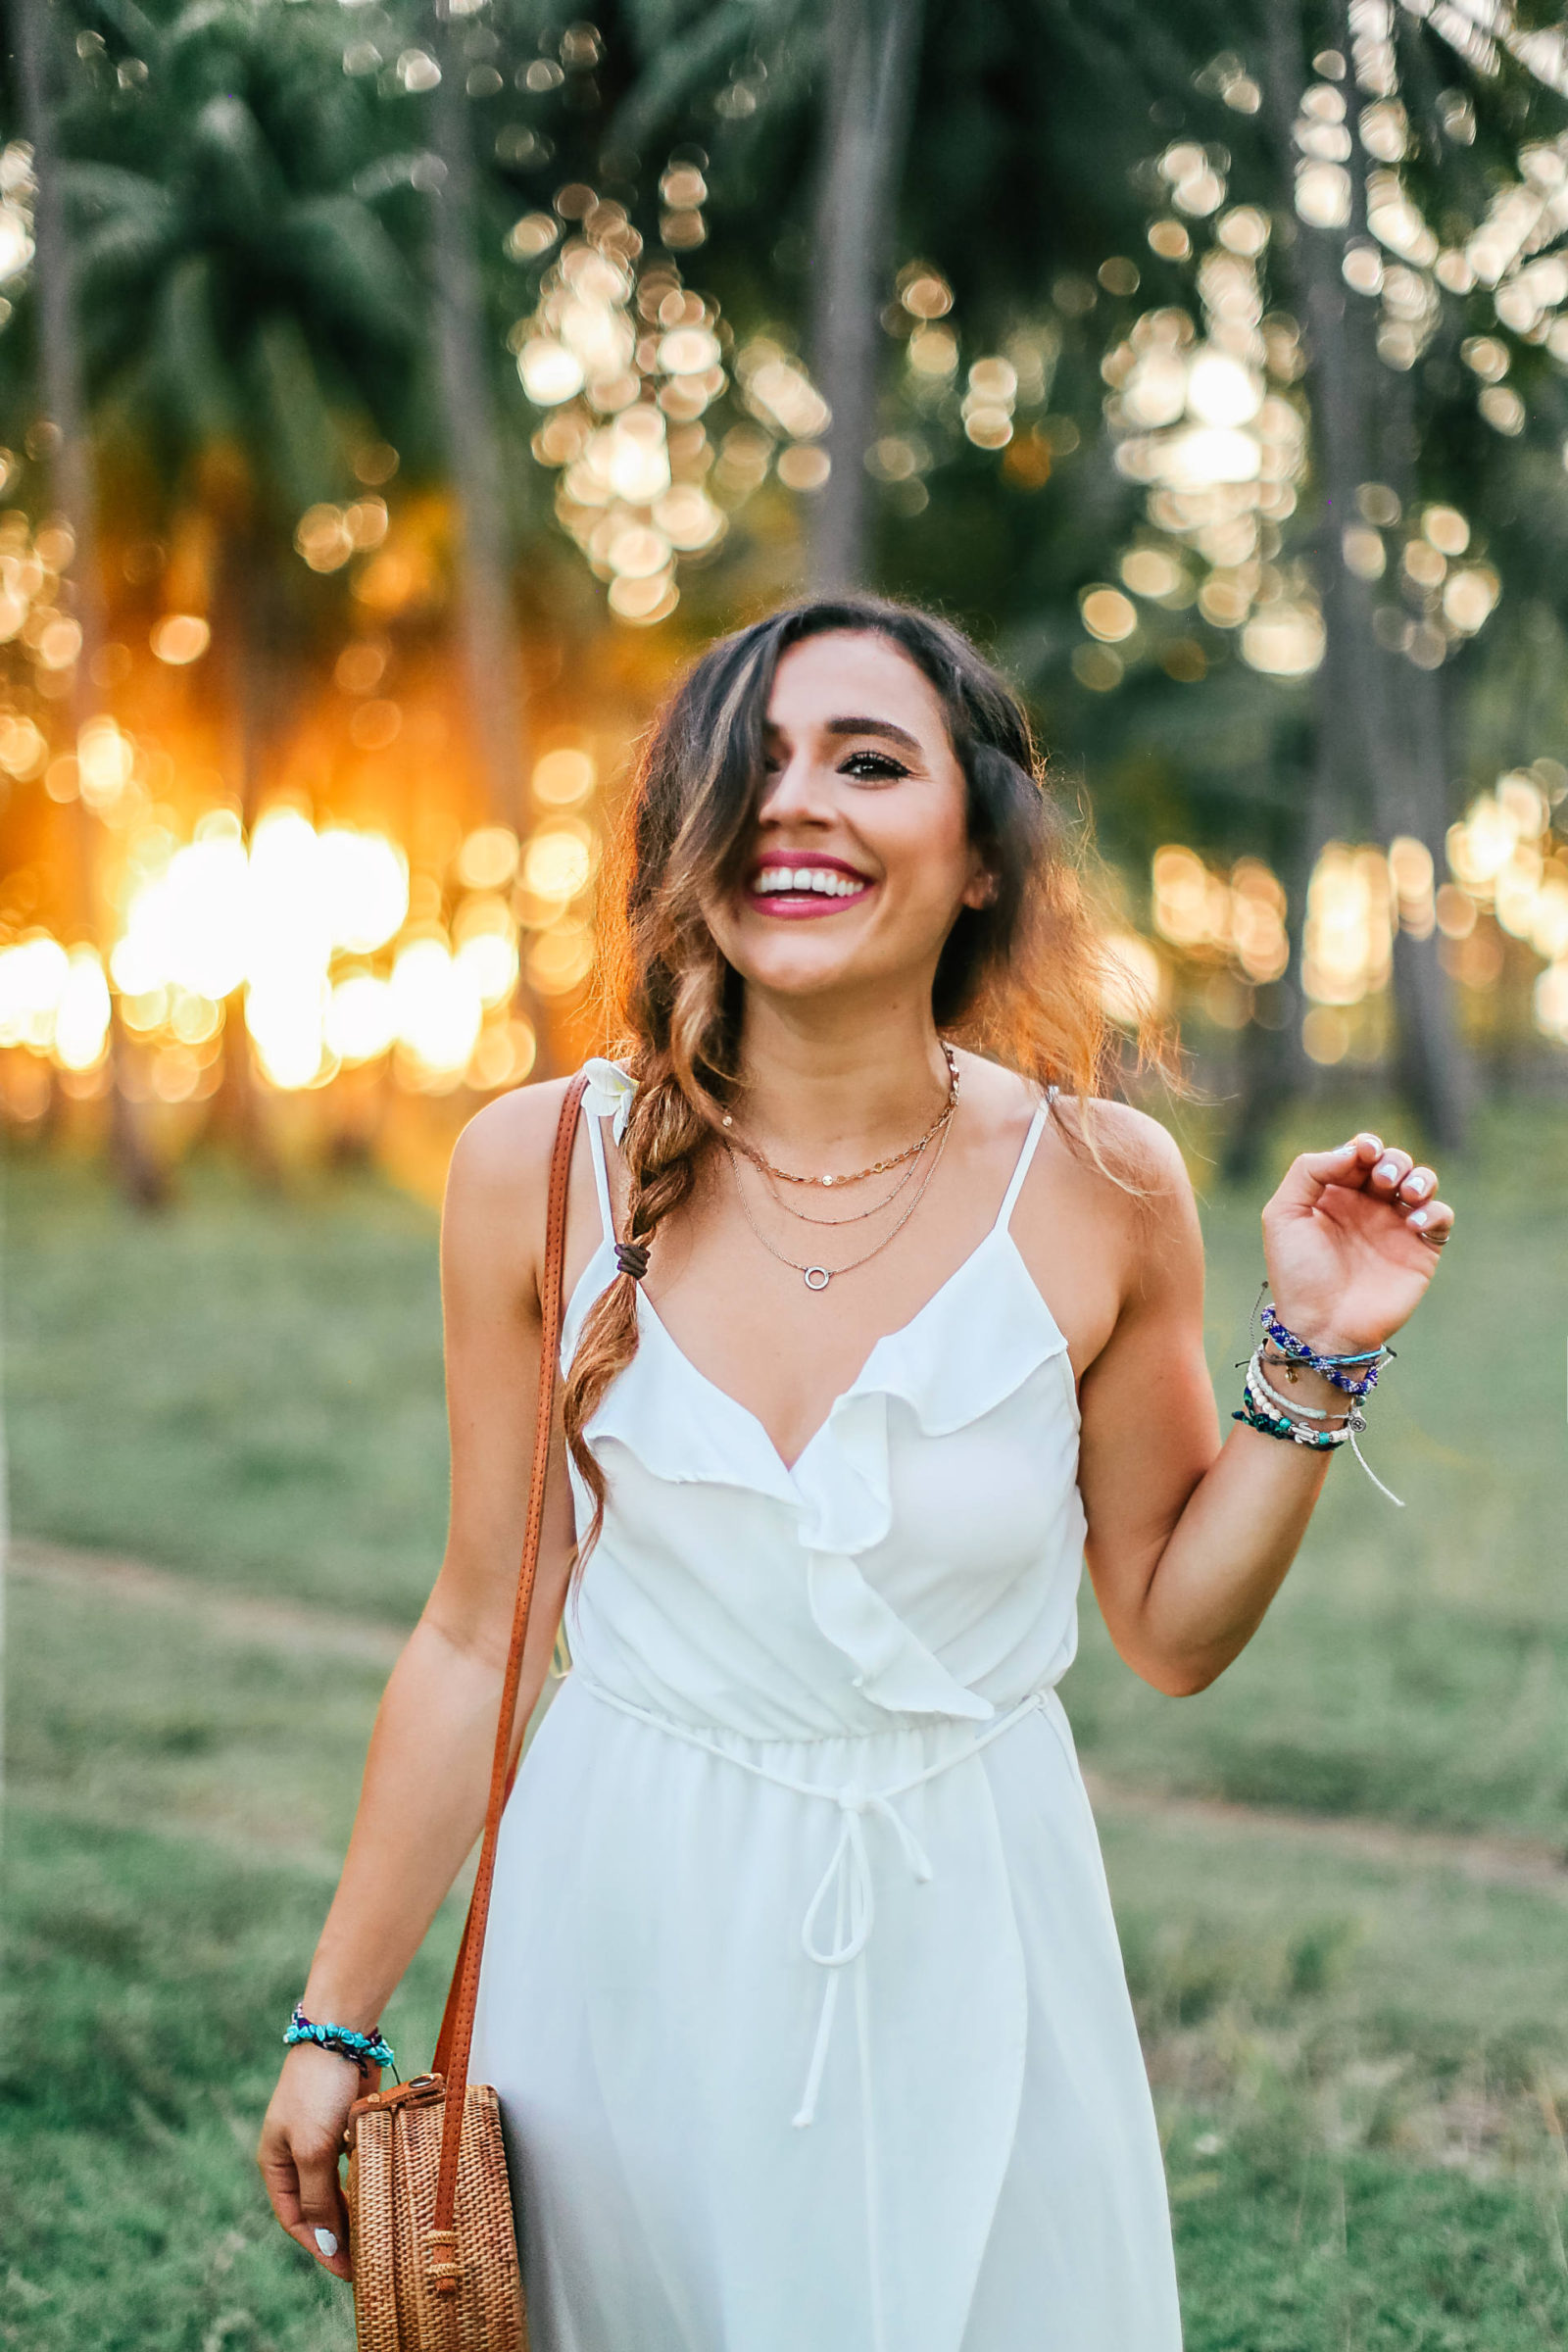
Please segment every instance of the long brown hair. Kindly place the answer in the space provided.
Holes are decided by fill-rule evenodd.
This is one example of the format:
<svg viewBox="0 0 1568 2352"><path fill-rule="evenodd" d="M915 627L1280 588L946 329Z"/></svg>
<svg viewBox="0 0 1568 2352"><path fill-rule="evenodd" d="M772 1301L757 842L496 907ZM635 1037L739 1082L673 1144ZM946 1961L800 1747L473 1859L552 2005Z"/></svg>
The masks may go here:
<svg viewBox="0 0 1568 2352"><path fill-rule="evenodd" d="M1076 1099L1076 1147L1121 1189L1139 1192L1132 1164L1094 1134L1085 1115L1093 1100L1117 1088L1122 1043L1103 1007L1112 969L1092 903L1090 855L1045 780L1022 708L961 631L941 618L901 604L855 596L789 607L710 647L671 695L647 736L610 871L603 967L611 1028L636 1088L621 1147L629 1182L626 1239L647 1244L692 1195L698 1167L737 1091L742 984L721 954L703 912L741 880L764 785L763 737L773 678L783 653L805 639L834 632L875 633L895 643L936 688L966 786L969 836L997 886L987 906L960 909L936 966L932 1008L938 1032ZM563 1419L572 1458L595 1504L584 1556L600 1533L608 1486L583 1433L602 1396L638 1349L636 1283L619 1273L589 1311L564 1388ZM1136 1025L1138 1067L1153 1060L1171 1077L1176 1054L1169 1031L1151 1008Z"/></svg>

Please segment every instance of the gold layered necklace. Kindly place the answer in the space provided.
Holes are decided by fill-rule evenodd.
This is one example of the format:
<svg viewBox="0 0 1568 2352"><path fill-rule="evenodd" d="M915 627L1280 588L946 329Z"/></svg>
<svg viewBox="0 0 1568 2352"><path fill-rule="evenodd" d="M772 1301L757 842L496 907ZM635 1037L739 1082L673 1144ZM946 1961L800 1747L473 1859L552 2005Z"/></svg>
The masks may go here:
<svg viewBox="0 0 1568 2352"><path fill-rule="evenodd" d="M860 1268L884 1250L912 1217L939 1166L958 1098L958 1071L956 1056L944 1042L950 1079L948 1098L925 1133L904 1151L848 1175L801 1176L775 1167L759 1150L738 1138L725 1144L742 1211L756 1239L772 1257L801 1274L808 1290L823 1293L835 1277ZM887 1232L863 1254L838 1267L798 1260L776 1247L759 1227L742 1179L741 1156L758 1168L776 1206L802 1223L820 1228L858 1224L890 1208L911 1183L916 1183L912 1197ZM780 1184L844 1188L907 1164L905 1175L870 1208L830 1219L814 1217L791 1205L775 1189ZM929 1161L922 1165L927 1150L934 1144Z"/></svg>
<svg viewBox="0 0 1568 2352"><path fill-rule="evenodd" d="M773 1181L761 1170L770 1198L781 1212L801 1223L829 1230L863 1222L889 1208L920 1172L920 1160L911 1159L904 1172L883 1196L866 1208L837 1217L816 1217L797 1206L784 1198Z"/></svg>
<svg viewBox="0 0 1568 2352"><path fill-rule="evenodd" d="M944 1040L941 1047L949 1069L949 1091L943 1105L925 1133L904 1151L846 1175L801 1175L781 1169L768 1160L759 1148L738 1136L725 1137L731 1149L744 1152L763 1173L777 1182L798 1186L845 1187L890 1171L920 1154L945 1131L956 1108L959 1092L959 1071L955 1052ZM722 1123L726 1131L732 1129L732 1115L726 1111Z"/></svg>
<svg viewBox="0 0 1568 2352"><path fill-rule="evenodd" d="M741 1180L739 1160L733 1150L728 1154L735 1175L738 1197L749 1226L760 1243L775 1259L801 1273L808 1291L824 1292L834 1278L863 1266L887 1248L912 1216L937 1170L948 1138L945 1126L912 1199L886 1235L859 1257L836 1268L799 1261L777 1249L758 1227ZM859 1220L847 1218L846 1223Z"/></svg>

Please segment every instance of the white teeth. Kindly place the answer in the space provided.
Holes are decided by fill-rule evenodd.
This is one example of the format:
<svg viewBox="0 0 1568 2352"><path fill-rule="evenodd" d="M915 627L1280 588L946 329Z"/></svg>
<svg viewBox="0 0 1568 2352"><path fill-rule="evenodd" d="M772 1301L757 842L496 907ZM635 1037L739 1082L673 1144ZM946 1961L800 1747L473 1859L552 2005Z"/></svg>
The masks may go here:
<svg viewBox="0 0 1568 2352"><path fill-rule="evenodd" d="M764 869L756 878L754 889L758 895L808 894L829 897L846 897L857 893L865 886L860 878L848 876L829 869L805 867L794 869L773 867Z"/></svg>

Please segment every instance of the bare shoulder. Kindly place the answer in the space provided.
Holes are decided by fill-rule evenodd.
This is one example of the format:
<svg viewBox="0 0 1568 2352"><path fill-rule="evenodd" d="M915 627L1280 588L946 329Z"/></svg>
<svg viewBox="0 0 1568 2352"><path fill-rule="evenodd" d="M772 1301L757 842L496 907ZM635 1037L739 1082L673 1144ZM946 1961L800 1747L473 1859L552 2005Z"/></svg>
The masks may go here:
<svg viewBox="0 0 1568 2352"><path fill-rule="evenodd" d="M1103 1199L1107 1208L1120 1200L1164 1198L1178 1202L1192 1200L1192 1187L1176 1138L1153 1117L1117 1099L1059 1094L1054 1099L1051 1124L1061 1148L1041 1157L1064 1178L1076 1171L1085 1198ZM1023 1132L1039 1102L1038 1090L1018 1073L981 1055L968 1054L961 1058L967 1092L1006 1133Z"/></svg>
<svg viewBox="0 0 1568 2352"><path fill-rule="evenodd" d="M1073 1097L1065 1102L1063 1125L1082 1135L1084 1158L1078 1163L1099 1186L1106 1227L1114 1234L1122 1308L1201 1298L1203 1244L1196 1195L1178 1140L1156 1119L1127 1102L1095 1097L1085 1104Z"/></svg>
<svg viewBox="0 0 1568 2352"><path fill-rule="evenodd" d="M1021 1234L1062 1292L1064 1306L1092 1341L1080 1351L1083 1363L1094 1360L1131 1308L1148 1309L1159 1301L1201 1297L1203 1255L1201 1232L1192 1184L1178 1141L1155 1117L1116 1098L1056 1096L1051 1120L1055 1149L1042 1152L1020 1203ZM1061 1266L1068 1236L1072 1264Z"/></svg>
<svg viewBox="0 0 1568 2352"><path fill-rule="evenodd" d="M569 1080L563 1077L522 1087L496 1098L467 1122L458 1138L449 1166L443 1219L447 1241L461 1243L470 1233L489 1242L500 1236L531 1259L545 1214L553 1148Z"/></svg>
<svg viewBox="0 0 1568 2352"><path fill-rule="evenodd" d="M1059 1123L1074 1140L1081 1140L1102 1179L1153 1202L1162 1199L1176 1205L1193 1200L1193 1191L1184 1156L1174 1136L1157 1119L1127 1102L1110 1098L1059 1096L1055 1106Z"/></svg>

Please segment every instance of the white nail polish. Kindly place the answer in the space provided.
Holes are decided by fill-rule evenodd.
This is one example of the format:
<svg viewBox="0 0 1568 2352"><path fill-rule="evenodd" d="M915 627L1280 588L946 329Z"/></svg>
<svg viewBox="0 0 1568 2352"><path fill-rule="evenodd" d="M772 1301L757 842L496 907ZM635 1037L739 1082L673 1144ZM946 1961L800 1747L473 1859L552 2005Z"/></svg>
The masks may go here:
<svg viewBox="0 0 1568 2352"><path fill-rule="evenodd" d="M1414 1212L1408 1221L1415 1226L1425 1226L1428 1221L1428 1212L1423 1209Z"/></svg>
<svg viewBox="0 0 1568 2352"><path fill-rule="evenodd" d="M1383 1162L1376 1171L1378 1178L1391 1180L1396 1177L1397 1171L1395 1162Z"/></svg>
<svg viewBox="0 0 1568 2352"><path fill-rule="evenodd" d="M331 2258L339 2252L339 2242L337 2236L330 2230L323 2227L315 2227L314 2233L317 2244L323 2257Z"/></svg>
<svg viewBox="0 0 1568 2352"><path fill-rule="evenodd" d="M1418 1198L1424 1194L1427 1188L1427 1180L1417 1175L1407 1180L1404 1189L1414 1197Z"/></svg>

